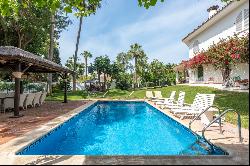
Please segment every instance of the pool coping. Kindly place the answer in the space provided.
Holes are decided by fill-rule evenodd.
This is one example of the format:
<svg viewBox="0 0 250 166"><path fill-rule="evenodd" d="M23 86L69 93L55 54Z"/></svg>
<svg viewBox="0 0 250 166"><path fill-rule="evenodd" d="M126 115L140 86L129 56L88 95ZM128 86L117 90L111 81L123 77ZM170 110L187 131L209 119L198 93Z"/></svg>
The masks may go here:
<svg viewBox="0 0 250 166"><path fill-rule="evenodd" d="M235 152L220 146L219 147L229 153L229 155L206 155L194 156L190 155L180 156L171 155L157 156L158 155L152 156L128 156L124 155L112 156L96 156L74 155L26 155L28 156L22 155L17 155L15 154L30 145L34 142L50 132L65 122L94 104L99 101L136 101L145 102L163 113L169 117L169 115L146 100L110 100L104 99L102 100L93 100L69 112L50 121L42 125L38 128L29 132L2 145L0 145L0 164L4 163L5 164L20 164L18 163L26 164L32 161L37 160L44 157L62 157L62 158L67 156L71 158L71 160L76 159L81 159L90 158L94 161L95 157L97 160L105 158L106 159L128 158L132 158L136 160L147 159L165 159L163 160L170 159L207 159L219 159L224 160L233 159L237 156ZM187 126L176 119L170 117L178 122L184 126L187 127ZM67 164L73 164L72 161Z"/></svg>
<svg viewBox="0 0 250 166"><path fill-rule="evenodd" d="M17 154L15 153L20 151L34 142L43 136L47 134L53 130L54 129L58 127L62 124L76 115L83 111L97 102L99 101L97 100L93 100L67 113L55 118L33 130L28 132L21 136L13 139L4 144L0 145L0 156L5 155L15 155Z"/></svg>

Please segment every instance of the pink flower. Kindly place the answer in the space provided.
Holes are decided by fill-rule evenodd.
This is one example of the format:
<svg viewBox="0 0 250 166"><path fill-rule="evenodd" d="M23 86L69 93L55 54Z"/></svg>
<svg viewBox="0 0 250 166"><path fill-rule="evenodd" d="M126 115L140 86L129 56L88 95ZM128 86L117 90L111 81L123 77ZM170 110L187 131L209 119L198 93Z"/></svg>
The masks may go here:
<svg viewBox="0 0 250 166"><path fill-rule="evenodd" d="M231 54L231 58L234 59L236 58L236 55L235 54Z"/></svg>

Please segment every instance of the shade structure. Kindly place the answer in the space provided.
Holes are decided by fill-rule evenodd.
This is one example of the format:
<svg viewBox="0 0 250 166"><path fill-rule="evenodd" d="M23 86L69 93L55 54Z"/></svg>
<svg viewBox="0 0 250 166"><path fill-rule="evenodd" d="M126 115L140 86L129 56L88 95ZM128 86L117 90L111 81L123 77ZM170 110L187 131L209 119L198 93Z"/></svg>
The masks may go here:
<svg viewBox="0 0 250 166"><path fill-rule="evenodd" d="M71 74L74 72L67 68L59 65L53 62L43 58L42 57L15 47L11 46L0 46L0 69L4 71L10 71L15 78L15 89L14 110L14 117L19 117L19 109L20 87L20 83L21 75L27 73L31 72L34 73L59 73L66 80L66 78L69 73ZM67 90L67 85L66 87L67 82L65 81L65 89L64 102L67 102L67 94L66 96Z"/></svg>

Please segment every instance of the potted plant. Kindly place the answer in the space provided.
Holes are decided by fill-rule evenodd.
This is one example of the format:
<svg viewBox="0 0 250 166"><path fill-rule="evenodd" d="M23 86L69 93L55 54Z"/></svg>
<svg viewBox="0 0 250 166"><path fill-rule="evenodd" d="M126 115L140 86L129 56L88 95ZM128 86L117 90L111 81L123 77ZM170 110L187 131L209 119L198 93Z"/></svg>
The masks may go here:
<svg viewBox="0 0 250 166"><path fill-rule="evenodd" d="M213 84L214 82L214 77L209 77L208 82L209 84Z"/></svg>
<svg viewBox="0 0 250 166"><path fill-rule="evenodd" d="M243 79L245 80L239 80L238 82L240 86L240 89L249 89L249 80L247 79Z"/></svg>

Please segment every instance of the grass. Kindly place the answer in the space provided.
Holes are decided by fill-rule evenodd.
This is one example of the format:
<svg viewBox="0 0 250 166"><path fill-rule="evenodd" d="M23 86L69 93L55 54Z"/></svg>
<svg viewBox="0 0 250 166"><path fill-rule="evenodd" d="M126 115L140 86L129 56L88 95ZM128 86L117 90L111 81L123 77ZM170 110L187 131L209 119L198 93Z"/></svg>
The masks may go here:
<svg viewBox="0 0 250 166"><path fill-rule="evenodd" d="M180 91L186 91L185 102L191 104L194 98L197 93L211 93L216 94L214 104L222 108L230 108L234 109L240 113L242 121L242 127L249 128L249 93L245 93L226 91L219 90L214 88L206 87L193 87L181 85L173 86L153 89L149 89L154 91L156 90L160 90L164 97L169 97L172 90L177 91L176 100ZM128 98L129 94L133 91L126 91L115 89L109 91L105 96L105 98L110 99L142 99L145 97L146 89L137 90ZM79 91L74 93L72 92L68 93L68 99L71 100L87 99L87 98L91 99L96 98L102 98L105 93L94 93L89 95L88 98L86 91ZM232 111L226 115L226 121L237 125L237 116ZM63 100L63 93L55 93L51 96L47 97L46 101L47 100Z"/></svg>

